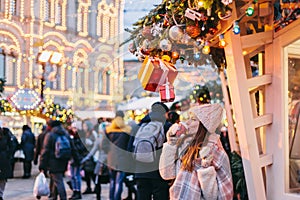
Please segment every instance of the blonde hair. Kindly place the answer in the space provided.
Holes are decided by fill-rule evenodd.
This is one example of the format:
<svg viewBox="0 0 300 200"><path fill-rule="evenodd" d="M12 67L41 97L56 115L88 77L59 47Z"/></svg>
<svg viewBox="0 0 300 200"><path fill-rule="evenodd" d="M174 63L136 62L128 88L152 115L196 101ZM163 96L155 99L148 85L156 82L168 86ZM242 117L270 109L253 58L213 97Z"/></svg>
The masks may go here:
<svg viewBox="0 0 300 200"><path fill-rule="evenodd" d="M182 164L181 167L182 169L187 171L192 172L194 168L194 160L198 157L198 153L204 141L205 137L207 134L207 130L200 121L199 126L197 132L194 137L189 146L186 152L183 156L181 160L182 160Z"/></svg>

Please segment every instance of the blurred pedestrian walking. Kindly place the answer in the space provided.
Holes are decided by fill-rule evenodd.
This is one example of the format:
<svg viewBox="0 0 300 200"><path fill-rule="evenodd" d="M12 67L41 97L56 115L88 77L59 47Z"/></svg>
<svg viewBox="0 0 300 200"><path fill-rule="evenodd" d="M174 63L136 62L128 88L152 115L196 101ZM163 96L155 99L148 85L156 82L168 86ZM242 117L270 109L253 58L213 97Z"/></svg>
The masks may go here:
<svg viewBox="0 0 300 200"><path fill-rule="evenodd" d="M70 135L71 140L72 152L72 158L70 162L71 180L71 186L73 193L69 200L75 200L80 199L82 198L81 193L81 188L82 180L80 172L81 170L81 162L84 157L84 156L88 154L88 152L81 139L78 133L76 122L73 122L69 128L68 126L68 131Z"/></svg>
<svg viewBox="0 0 300 200"><path fill-rule="evenodd" d="M39 169L42 172L49 171L50 175L50 183L52 182L50 190L50 195L49 199L57 199L58 194L61 200L66 200L67 198L66 192L63 179L65 171L67 170L67 164L70 159L69 154L71 157L71 152L70 137L67 131L63 127L60 121L52 121L51 124L52 129L50 133L45 135L44 143L44 147L41 153ZM69 148L65 147L69 145ZM63 147L65 149L59 149ZM62 153L64 155L58 155ZM66 142L69 141L69 144ZM58 142L63 141L65 142Z"/></svg>
<svg viewBox="0 0 300 200"><path fill-rule="evenodd" d="M159 173L159 162L162 145L160 147L155 149L155 154L156 154L154 162L142 162L136 161L135 166L136 173L135 176L137 187L137 200L152 200L150 199L159 200L169 200L169 187L168 182L163 179L162 178ZM172 124L167 121L167 114L169 111L168 107L163 103L159 102L155 102L151 107L151 112L142 119L137 130L138 133L140 128L145 126L147 123L154 122L156 123L159 122L163 125L163 132L164 142L166 137L166 133ZM149 133L150 136L155 133ZM135 149L130 151L135 152Z"/></svg>
<svg viewBox="0 0 300 200"><path fill-rule="evenodd" d="M47 125L43 125L42 130L42 131L38 136L36 143L36 146L34 156L34 165L37 165L38 163L38 159L41 153L42 147L43 149L43 144L45 136L47 132L47 127L48 127Z"/></svg>
<svg viewBox="0 0 300 200"><path fill-rule="evenodd" d="M94 141L94 145L90 152L82 159L81 163L83 164L87 161L89 160L96 155L98 155L97 162L96 160L96 165L94 171L94 176L95 190L97 200L100 200L101 198L101 183L106 182L104 183L108 183L110 181L108 180L104 180L102 179L107 179L108 175L108 173L106 164L107 159L107 155L104 151L102 146L103 142L103 138L105 137L105 130L100 130L99 132L98 130L98 135L95 142Z"/></svg>
<svg viewBox="0 0 300 200"><path fill-rule="evenodd" d="M127 157L127 152L128 144L130 136L129 135L131 131L131 127L125 124L123 111L117 111L116 116L113 120L111 125L106 128L106 136L109 141L103 144L105 150L107 150L107 163L109 168L110 182L110 189L109 194L110 200L121 200L121 196L123 189L123 183L125 175L124 168L128 162Z"/></svg>
<svg viewBox="0 0 300 200"><path fill-rule="evenodd" d="M2 122L0 122L0 162L1 160L0 169L0 200L3 200L3 197L6 184L7 180L11 175L11 159L13 158L13 154L14 148L13 139L11 136L12 134L9 129L2 126Z"/></svg>
<svg viewBox="0 0 300 200"><path fill-rule="evenodd" d="M86 183L87 186L83 194L89 194L94 193L94 190L92 190L91 185L91 183L94 178L94 171L96 163L95 162L93 157L90 158L90 159L85 162L83 166L84 174L84 179ZM83 142L87 150L90 152L93 146L96 139L96 137L94 131L92 122L88 120L84 120L82 126L82 130L84 135Z"/></svg>
<svg viewBox="0 0 300 200"><path fill-rule="evenodd" d="M22 150L23 150L25 157L23 162L23 166L24 174L22 178L26 178L24 179L30 178L31 174L32 167L32 163L34 156L35 141L35 137L31 130L31 128L27 125L23 125L22 129L23 131L21 138L21 143L20 145Z"/></svg>

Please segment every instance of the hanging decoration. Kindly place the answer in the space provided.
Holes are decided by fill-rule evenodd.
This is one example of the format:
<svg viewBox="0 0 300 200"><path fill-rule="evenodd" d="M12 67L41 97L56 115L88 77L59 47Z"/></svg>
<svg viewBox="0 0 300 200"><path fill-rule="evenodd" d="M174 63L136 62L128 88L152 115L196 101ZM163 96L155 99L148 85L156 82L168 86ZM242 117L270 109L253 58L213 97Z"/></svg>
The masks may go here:
<svg viewBox="0 0 300 200"><path fill-rule="evenodd" d="M173 102L175 99L175 95L174 86L168 82L167 78L166 81L166 83L160 86L159 89L160 99L161 97L161 102Z"/></svg>
<svg viewBox="0 0 300 200"><path fill-rule="evenodd" d="M198 66L210 63L209 54L211 49L208 46L211 39L221 31L221 20L228 20L231 16L231 9L229 5L233 0L164 0L157 6L148 13L148 15L143 17L133 24L133 30L125 29L132 34L123 44L130 41L133 41L129 46L129 51L138 57L139 60L143 61L146 56L162 58L163 56L167 55L171 58L169 62L175 64L178 59L183 62L186 61L190 64ZM201 55L203 51L205 55Z"/></svg>
<svg viewBox="0 0 300 200"><path fill-rule="evenodd" d="M4 99L1 99L0 102L0 113L11 112L13 109L12 105L10 104L8 100Z"/></svg>
<svg viewBox="0 0 300 200"><path fill-rule="evenodd" d="M274 17L275 21L274 24L275 32L276 32L282 29L299 18L300 16L300 10L298 1L297 3L291 0L287 0L281 4L278 2L274 3Z"/></svg>
<svg viewBox="0 0 300 200"><path fill-rule="evenodd" d="M69 123L73 121L74 113L72 109L71 108L67 108L59 104L48 102L46 101L41 104L39 108L40 112L40 115L44 117L45 118L49 118L55 120L61 121L67 123Z"/></svg>

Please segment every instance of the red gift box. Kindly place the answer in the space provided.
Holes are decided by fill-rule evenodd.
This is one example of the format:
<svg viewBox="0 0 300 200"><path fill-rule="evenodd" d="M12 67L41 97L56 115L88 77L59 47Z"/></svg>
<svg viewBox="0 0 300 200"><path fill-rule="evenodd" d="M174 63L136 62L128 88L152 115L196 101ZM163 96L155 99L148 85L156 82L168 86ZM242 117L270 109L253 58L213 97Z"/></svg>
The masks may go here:
<svg viewBox="0 0 300 200"><path fill-rule="evenodd" d="M168 73L167 75L168 81L171 85L172 84L174 83L175 79L177 76L178 72L176 68L172 63L164 61L162 61L164 65L168 68Z"/></svg>
<svg viewBox="0 0 300 200"><path fill-rule="evenodd" d="M147 56L144 61L141 68L140 69L138 75L138 77L144 89L150 91L154 92L158 90L158 86L163 84L164 83L168 73L168 69L162 62L162 61L157 58L153 58Z"/></svg>
<svg viewBox="0 0 300 200"><path fill-rule="evenodd" d="M160 84L159 90L161 101L162 102L173 102L175 98L175 93L173 85L171 84L167 81L165 84L161 85Z"/></svg>

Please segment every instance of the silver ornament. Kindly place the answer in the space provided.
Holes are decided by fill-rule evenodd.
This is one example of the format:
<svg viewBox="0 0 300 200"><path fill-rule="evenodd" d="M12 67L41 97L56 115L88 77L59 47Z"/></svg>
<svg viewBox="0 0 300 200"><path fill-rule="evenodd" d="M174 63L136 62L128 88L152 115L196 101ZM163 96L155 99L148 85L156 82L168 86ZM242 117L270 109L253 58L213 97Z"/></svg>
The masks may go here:
<svg viewBox="0 0 300 200"><path fill-rule="evenodd" d="M184 34L182 29L177 26L172 26L169 30L169 36L172 40L177 41L181 39L183 35Z"/></svg>
<svg viewBox="0 0 300 200"><path fill-rule="evenodd" d="M170 41L167 39L163 39L162 41L161 39L159 46L162 51L170 51L172 49L172 45Z"/></svg>

